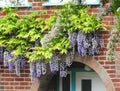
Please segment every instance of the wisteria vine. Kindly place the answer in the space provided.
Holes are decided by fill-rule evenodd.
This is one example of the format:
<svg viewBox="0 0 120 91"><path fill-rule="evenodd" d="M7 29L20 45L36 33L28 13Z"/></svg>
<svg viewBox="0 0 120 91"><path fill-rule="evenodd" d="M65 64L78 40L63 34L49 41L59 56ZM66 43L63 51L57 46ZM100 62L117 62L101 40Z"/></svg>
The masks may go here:
<svg viewBox="0 0 120 91"><path fill-rule="evenodd" d="M2 61L3 59L4 66L9 68L10 71L15 71L15 72L19 77L20 75L20 70L23 69L23 71L27 62L30 64L30 72L31 80L33 81L35 77L39 77L38 78L47 73L48 69L53 73L59 72L60 77L66 77L67 75L67 68L71 66L76 52L81 56L89 56L94 57L94 55L99 54L100 54L99 49L104 47L104 41L99 36L99 32L100 30L105 28L104 24L97 18L94 16L88 14L88 8L83 7L71 4L67 4L62 11L59 12L57 16L51 17L52 22L48 20L44 21L44 20L41 16L43 15L37 15L34 13L27 17L22 17L24 18L19 19L18 15L12 11L4 18L0 21L0 61ZM9 25L10 28L5 28L7 24L4 22L8 21ZM8 20L12 18L11 22ZM36 16L38 17L39 16L40 18L36 18ZM52 26L50 25L53 24Z"/></svg>

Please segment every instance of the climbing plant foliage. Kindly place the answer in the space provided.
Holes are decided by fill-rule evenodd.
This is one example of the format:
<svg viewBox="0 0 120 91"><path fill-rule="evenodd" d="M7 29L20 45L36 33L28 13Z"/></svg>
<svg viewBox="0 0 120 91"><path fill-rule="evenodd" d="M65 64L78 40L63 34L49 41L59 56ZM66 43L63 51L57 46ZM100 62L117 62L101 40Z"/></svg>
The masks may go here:
<svg viewBox="0 0 120 91"><path fill-rule="evenodd" d="M109 42L107 48L108 46L107 56L108 60L112 61L116 61L114 60L119 59L119 52L116 51L116 49L118 46L120 42L120 2L119 4L120 0L114 0L112 6L113 12L114 10L115 18L115 23L116 23L114 27L112 28L111 35L109 39Z"/></svg>
<svg viewBox="0 0 120 91"><path fill-rule="evenodd" d="M29 15L21 17L17 14L17 10L16 10L9 8L4 8L3 11L6 12L6 16L0 19L0 45L1 49L4 49L3 54L4 52L4 58L3 58L5 66L8 66L11 72L13 70L15 65L16 74L18 74L19 76L20 71L20 67L25 68L22 66L26 64L26 59L30 64L31 77L40 77L40 76L45 74L46 70L47 64L51 64L50 65L51 72L55 72L59 70L60 70L60 75L64 78L67 74L67 66L71 67L70 66L72 62L73 57L75 54L75 52L77 52L82 56L93 56L96 54L100 54L99 49L104 47L104 43L103 40L98 37L99 31L105 29L105 25L98 19L94 16L93 15L89 15L88 12L89 8L72 4L65 4L62 9L55 14L55 15L48 19L44 19L43 16L45 12L36 12L32 13ZM62 58L64 55L64 59Z"/></svg>
<svg viewBox="0 0 120 91"><path fill-rule="evenodd" d="M41 16L41 14L33 13L27 16L25 16L21 18L18 15L13 9L8 8L4 8L4 11L7 11L7 15L0 20L0 46L5 48L7 50L12 52L16 57L21 56L23 56L26 52L30 50L30 48L34 46L35 45L35 41L40 39L44 36L43 35L44 30L43 29L44 19L40 18L34 18L37 16Z"/></svg>
<svg viewBox="0 0 120 91"><path fill-rule="evenodd" d="M120 6L120 2L119 4L120 0L113 0L112 8L115 13Z"/></svg>

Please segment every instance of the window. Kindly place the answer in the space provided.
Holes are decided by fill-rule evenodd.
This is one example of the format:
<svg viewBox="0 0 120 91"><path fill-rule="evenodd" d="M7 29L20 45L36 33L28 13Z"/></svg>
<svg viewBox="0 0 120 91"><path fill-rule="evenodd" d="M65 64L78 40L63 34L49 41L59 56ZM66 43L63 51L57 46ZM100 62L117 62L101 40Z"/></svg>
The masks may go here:
<svg viewBox="0 0 120 91"><path fill-rule="evenodd" d="M92 91L91 88L92 87L91 84L91 78L90 80L88 79L83 79L82 82L82 91Z"/></svg>
<svg viewBox="0 0 120 91"><path fill-rule="evenodd" d="M53 3L62 3L70 1L68 0L51 0L48 2Z"/></svg>
<svg viewBox="0 0 120 91"><path fill-rule="evenodd" d="M4 5L5 4L4 0L0 0L0 5Z"/></svg>
<svg viewBox="0 0 120 91"><path fill-rule="evenodd" d="M46 6L57 6L55 5L60 6L69 1L70 0L49 0L41 5Z"/></svg>
<svg viewBox="0 0 120 91"><path fill-rule="evenodd" d="M6 7L4 6L15 7L27 7L31 6L31 4L27 2L29 1L27 0L0 0L0 7Z"/></svg>
<svg viewBox="0 0 120 91"><path fill-rule="evenodd" d="M101 4L100 1L101 0L82 0L81 4L82 3L84 5L97 5Z"/></svg>
<svg viewBox="0 0 120 91"><path fill-rule="evenodd" d="M73 3L77 4L88 5L100 5L103 4L99 1L101 0L73 0ZM63 4L72 0L49 0L41 5L46 6L56 6L57 5L58 6L65 5Z"/></svg>

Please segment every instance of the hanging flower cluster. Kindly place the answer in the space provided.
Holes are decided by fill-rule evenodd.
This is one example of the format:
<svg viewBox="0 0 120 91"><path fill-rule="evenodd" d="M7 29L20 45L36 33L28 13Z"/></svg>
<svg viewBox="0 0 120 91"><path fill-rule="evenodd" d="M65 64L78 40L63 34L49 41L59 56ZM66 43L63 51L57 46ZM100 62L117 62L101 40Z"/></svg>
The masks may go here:
<svg viewBox="0 0 120 91"><path fill-rule="evenodd" d="M75 5L71 4L66 4L61 11L59 11L57 15L45 20L45 19L42 18L43 13L33 13L30 15L20 18L19 17L17 13L13 10L9 8L6 8L3 10L8 12L7 15L0 20L0 47L1 45L0 54L0 60L3 60L4 64L4 66L7 66L11 72L15 67L15 71L17 75L20 75L20 68L24 69L24 65L28 62L30 63L30 68L31 78L34 79L34 77L41 77L41 75L45 75L48 70L46 69L50 69L52 73L59 71L61 77L66 77L67 73L67 67L71 67L72 61L76 52L78 52L80 56L93 56L96 54L100 54L99 49L104 47L104 40L98 37L99 31L100 30L105 28L104 24L98 19L94 16L88 14L88 8Z"/></svg>
<svg viewBox="0 0 120 91"><path fill-rule="evenodd" d="M109 42L107 46L108 50L106 54L107 55L107 59L110 61L114 61L116 58L116 53L117 55L116 50L116 49L118 45L120 42L120 36L119 32L115 27L113 30L112 28L110 39L109 37Z"/></svg>

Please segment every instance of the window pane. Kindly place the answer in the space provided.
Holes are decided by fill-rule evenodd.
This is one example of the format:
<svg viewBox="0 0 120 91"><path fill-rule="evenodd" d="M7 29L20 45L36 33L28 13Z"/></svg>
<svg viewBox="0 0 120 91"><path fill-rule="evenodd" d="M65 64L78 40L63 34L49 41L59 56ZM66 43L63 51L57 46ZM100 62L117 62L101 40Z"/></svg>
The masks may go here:
<svg viewBox="0 0 120 91"><path fill-rule="evenodd" d="M83 79L85 80L82 80L82 91L92 91L91 88L91 80L87 79Z"/></svg>

